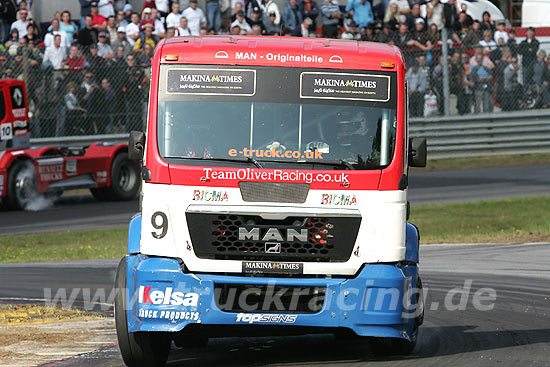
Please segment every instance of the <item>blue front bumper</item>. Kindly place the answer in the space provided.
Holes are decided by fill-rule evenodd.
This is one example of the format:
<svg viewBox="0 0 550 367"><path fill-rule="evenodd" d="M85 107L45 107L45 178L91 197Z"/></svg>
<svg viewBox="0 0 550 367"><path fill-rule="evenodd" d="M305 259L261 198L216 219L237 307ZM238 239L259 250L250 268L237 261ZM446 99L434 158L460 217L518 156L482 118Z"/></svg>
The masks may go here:
<svg viewBox="0 0 550 367"><path fill-rule="evenodd" d="M149 257L142 255L127 255L128 325L129 332L148 331L165 331L178 332L190 324L219 325L288 325L317 328L347 328L353 330L357 335L366 336L409 338L413 329L414 297L411 288L416 288L417 267L380 264L366 265L354 279L334 278L292 278L250 277L184 273L177 260L170 258ZM227 312L220 310L216 304L213 291L215 284L258 285L267 285L291 287L326 287L325 297L321 310L312 314L291 313L271 314L260 311L252 311L248 313Z"/></svg>

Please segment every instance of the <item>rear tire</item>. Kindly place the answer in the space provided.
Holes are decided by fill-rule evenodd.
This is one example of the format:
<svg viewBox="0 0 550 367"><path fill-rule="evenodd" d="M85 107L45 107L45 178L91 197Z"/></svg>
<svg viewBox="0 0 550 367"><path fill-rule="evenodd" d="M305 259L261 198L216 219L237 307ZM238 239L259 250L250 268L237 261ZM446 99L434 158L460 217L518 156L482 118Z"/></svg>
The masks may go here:
<svg viewBox="0 0 550 367"><path fill-rule="evenodd" d="M122 201L130 200L135 198L139 189L140 183L140 176L139 165L136 161L128 159L128 154L125 152L121 152L116 155L112 162L110 173L111 186L102 188L94 188L90 189L93 196L100 201L107 201L111 200Z"/></svg>
<svg viewBox="0 0 550 367"><path fill-rule="evenodd" d="M9 169L6 189L7 195L4 200L6 208L11 209L23 209L33 200L38 196L37 189L37 180L36 171L31 161L26 160L24 161L18 161Z"/></svg>
<svg viewBox="0 0 550 367"><path fill-rule="evenodd" d="M125 256L120 262L117 269L115 284L116 289L115 304L115 321L117 333L117 337L120 351L125 364L129 367L145 367L149 366L158 367L165 365L171 348L171 340L169 333L159 332L136 332L132 333L128 332L127 315L126 262Z"/></svg>

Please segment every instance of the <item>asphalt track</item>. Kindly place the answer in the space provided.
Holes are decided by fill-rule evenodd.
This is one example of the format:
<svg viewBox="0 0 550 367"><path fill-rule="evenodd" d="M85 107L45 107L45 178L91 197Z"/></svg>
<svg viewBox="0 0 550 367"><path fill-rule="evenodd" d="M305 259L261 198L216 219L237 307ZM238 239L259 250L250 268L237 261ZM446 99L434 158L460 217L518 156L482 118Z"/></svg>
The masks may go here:
<svg viewBox="0 0 550 367"><path fill-rule="evenodd" d="M550 195L550 165L538 165L498 168L491 168L445 171L434 171L410 174L409 183L409 199L413 205L444 202L456 202L485 199L494 199L507 197L535 195ZM0 210L0 235L28 233L39 233L49 231L58 231L92 229L96 229L127 225L130 219L138 210L138 201L122 202L98 202L90 195L63 197L50 208L36 212L28 211L9 212Z"/></svg>
<svg viewBox="0 0 550 367"><path fill-rule="evenodd" d="M335 340L332 335L316 335L280 337L212 339L204 349L172 349L169 366L371 366L515 366L550 366L550 243L517 245L426 245L421 248L421 272L426 293L426 320L420 331L419 344L410 356L398 358L382 358L373 356L367 344ZM74 287L91 288L92 294L103 287L108 295L113 283L116 261L83 261L66 263L0 265L0 298L4 301L25 298L35 303L44 297L43 287L53 288L66 287L69 294ZM95 352L48 364L46 366L123 366L117 347L111 346ZM481 301L485 305L495 304L493 310L481 310L472 304L473 295L478 289L488 287L496 290L496 301ZM449 291L463 288L471 282L471 286L466 307L457 311L444 305L459 305L460 294L450 299ZM82 293L78 292L77 303L83 304Z"/></svg>

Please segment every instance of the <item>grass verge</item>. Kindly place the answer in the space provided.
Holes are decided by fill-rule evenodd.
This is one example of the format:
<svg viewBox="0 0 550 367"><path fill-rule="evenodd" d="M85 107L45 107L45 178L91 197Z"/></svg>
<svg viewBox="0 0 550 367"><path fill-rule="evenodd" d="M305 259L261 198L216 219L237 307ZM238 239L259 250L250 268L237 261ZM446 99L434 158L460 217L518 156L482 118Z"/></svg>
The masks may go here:
<svg viewBox="0 0 550 367"><path fill-rule="evenodd" d="M410 221L419 227L421 235L421 243L462 243L537 242L550 241L550 218L549 214L550 202L550 196L542 197L527 197L463 203L452 203L415 206L411 207L411 216Z"/></svg>
<svg viewBox="0 0 550 367"><path fill-rule="evenodd" d="M127 246L127 227L100 230L72 231L35 234L0 236L0 263L10 263L75 260L90 259L112 259L124 256Z"/></svg>
<svg viewBox="0 0 550 367"><path fill-rule="evenodd" d="M467 243L480 242L487 243L510 242L529 242L550 241L550 196L544 196L458 203L412 206L410 221L418 226L421 232L421 243ZM55 261L93 259L113 259L122 257L126 253L127 227L99 230L3 236L0 237L0 263Z"/></svg>
<svg viewBox="0 0 550 367"><path fill-rule="evenodd" d="M504 155L485 157L448 159L436 160L428 160L427 166L424 168L410 168L411 172L422 172L427 170L431 171L442 170L448 170L471 169L480 168L503 167L507 167L523 165L535 165L550 164L550 153L541 153L537 154L511 155Z"/></svg>

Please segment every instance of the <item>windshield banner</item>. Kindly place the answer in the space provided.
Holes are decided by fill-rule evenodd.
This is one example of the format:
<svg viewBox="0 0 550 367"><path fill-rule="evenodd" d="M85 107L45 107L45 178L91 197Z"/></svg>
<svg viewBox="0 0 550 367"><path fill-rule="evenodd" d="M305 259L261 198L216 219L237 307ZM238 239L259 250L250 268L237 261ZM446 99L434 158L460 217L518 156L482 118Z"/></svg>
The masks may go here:
<svg viewBox="0 0 550 367"><path fill-rule="evenodd" d="M255 83L256 75L254 70L232 69L181 69L169 69L167 72L167 93L180 94L220 95L230 95L253 96L255 93Z"/></svg>
<svg viewBox="0 0 550 367"><path fill-rule="evenodd" d="M390 98L390 76L382 75L353 74L343 73L332 73L302 72L300 78L300 98L328 99L349 100L358 100L380 102L387 102Z"/></svg>

